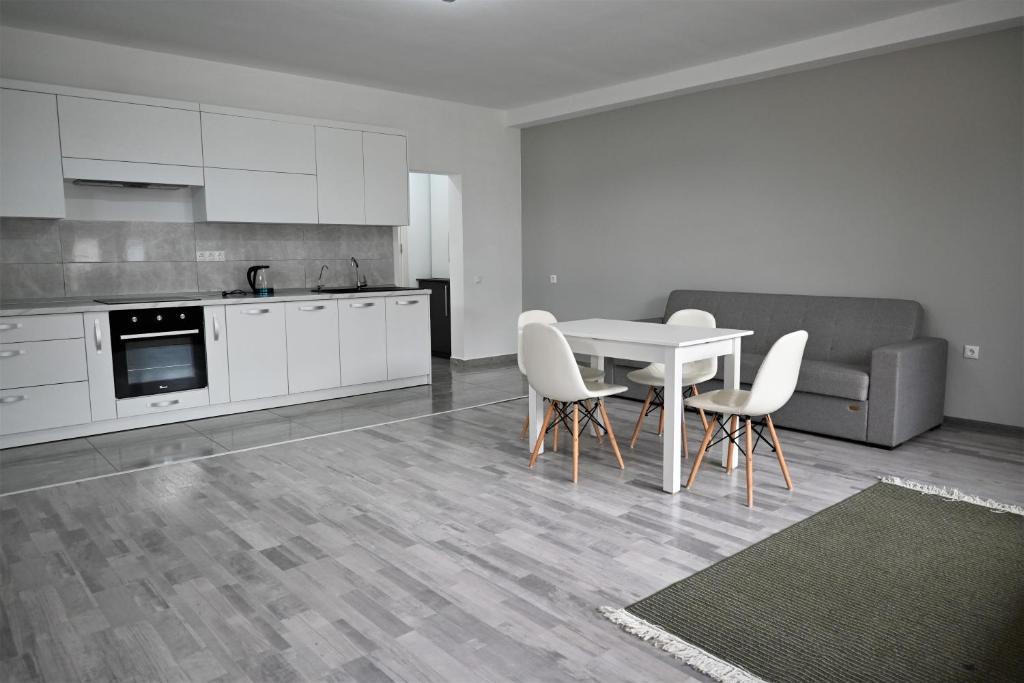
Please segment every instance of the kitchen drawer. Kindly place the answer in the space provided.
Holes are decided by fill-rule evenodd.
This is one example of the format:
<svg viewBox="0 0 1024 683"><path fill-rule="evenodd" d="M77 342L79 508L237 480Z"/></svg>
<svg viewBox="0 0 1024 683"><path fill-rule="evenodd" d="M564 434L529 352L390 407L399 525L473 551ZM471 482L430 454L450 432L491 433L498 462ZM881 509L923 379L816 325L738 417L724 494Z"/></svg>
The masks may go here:
<svg viewBox="0 0 1024 683"><path fill-rule="evenodd" d="M91 417L88 382L71 383L6 390L0 390L0 434L11 434L87 423L91 422Z"/></svg>
<svg viewBox="0 0 1024 683"><path fill-rule="evenodd" d="M83 338L83 323L81 314L58 314L56 315L19 316L0 317L0 343L8 343L60 339Z"/></svg>
<svg viewBox="0 0 1024 683"><path fill-rule="evenodd" d="M67 339L63 340L41 341L0 345L0 388L4 389L83 381L87 380L87 375L84 339Z"/></svg>
<svg viewBox="0 0 1024 683"><path fill-rule="evenodd" d="M209 394L207 388L202 389L117 400L117 416L120 418L166 412L189 408L209 405Z"/></svg>

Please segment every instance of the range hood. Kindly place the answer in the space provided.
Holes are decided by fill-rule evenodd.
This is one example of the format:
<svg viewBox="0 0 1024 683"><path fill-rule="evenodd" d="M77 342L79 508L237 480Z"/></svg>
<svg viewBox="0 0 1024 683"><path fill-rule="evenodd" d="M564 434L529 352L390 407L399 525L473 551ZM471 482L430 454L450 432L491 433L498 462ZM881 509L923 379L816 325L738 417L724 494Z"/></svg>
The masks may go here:
<svg viewBox="0 0 1024 683"><path fill-rule="evenodd" d="M77 185L96 187L174 190L204 186L204 174L203 167L73 158L63 157L63 177Z"/></svg>

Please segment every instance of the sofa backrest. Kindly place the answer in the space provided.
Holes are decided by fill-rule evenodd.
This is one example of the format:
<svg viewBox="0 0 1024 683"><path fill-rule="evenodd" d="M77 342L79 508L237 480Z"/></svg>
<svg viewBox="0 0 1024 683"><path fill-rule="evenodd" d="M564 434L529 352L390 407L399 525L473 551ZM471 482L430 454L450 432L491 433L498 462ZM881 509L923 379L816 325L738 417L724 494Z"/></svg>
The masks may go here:
<svg viewBox="0 0 1024 683"><path fill-rule="evenodd" d="M804 357L809 359L868 365L872 349L884 345L912 340L918 337L924 311L918 302L908 300L688 290L674 290L669 295L665 312L665 319L678 309L694 308L708 311L714 315L719 328L748 329L755 331L754 336L743 338L743 351L764 355L779 336L799 329L805 329L809 335Z"/></svg>

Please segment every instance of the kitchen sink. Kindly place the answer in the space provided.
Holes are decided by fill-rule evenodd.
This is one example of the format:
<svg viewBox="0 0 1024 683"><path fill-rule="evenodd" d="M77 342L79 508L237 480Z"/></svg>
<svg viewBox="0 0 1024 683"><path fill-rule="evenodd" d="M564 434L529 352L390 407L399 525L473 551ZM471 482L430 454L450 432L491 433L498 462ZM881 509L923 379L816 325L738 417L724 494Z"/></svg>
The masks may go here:
<svg viewBox="0 0 1024 683"><path fill-rule="evenodd" d="M330 294L339 293L390 292L399 291L410 291L416 289L414 288L395 286L369 286L360 288L352 287L337 287L335 288L327 287L320 289L315 289L309 290L313 293L326 293Z"/></svg>

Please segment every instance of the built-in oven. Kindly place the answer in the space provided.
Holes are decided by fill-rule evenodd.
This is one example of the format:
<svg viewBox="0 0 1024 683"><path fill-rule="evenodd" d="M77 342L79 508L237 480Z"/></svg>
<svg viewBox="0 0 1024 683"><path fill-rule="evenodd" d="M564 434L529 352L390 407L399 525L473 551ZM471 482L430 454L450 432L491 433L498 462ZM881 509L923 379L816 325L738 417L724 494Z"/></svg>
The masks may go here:
<svg viewBox="0 0 1024 683"><path fill-rule="evenodd" d="M109 313L115 394L118 399L153 395L207 387L207 373L204 334L204 319L202 306L186 307L139 309L113 311Z"/></svg>

